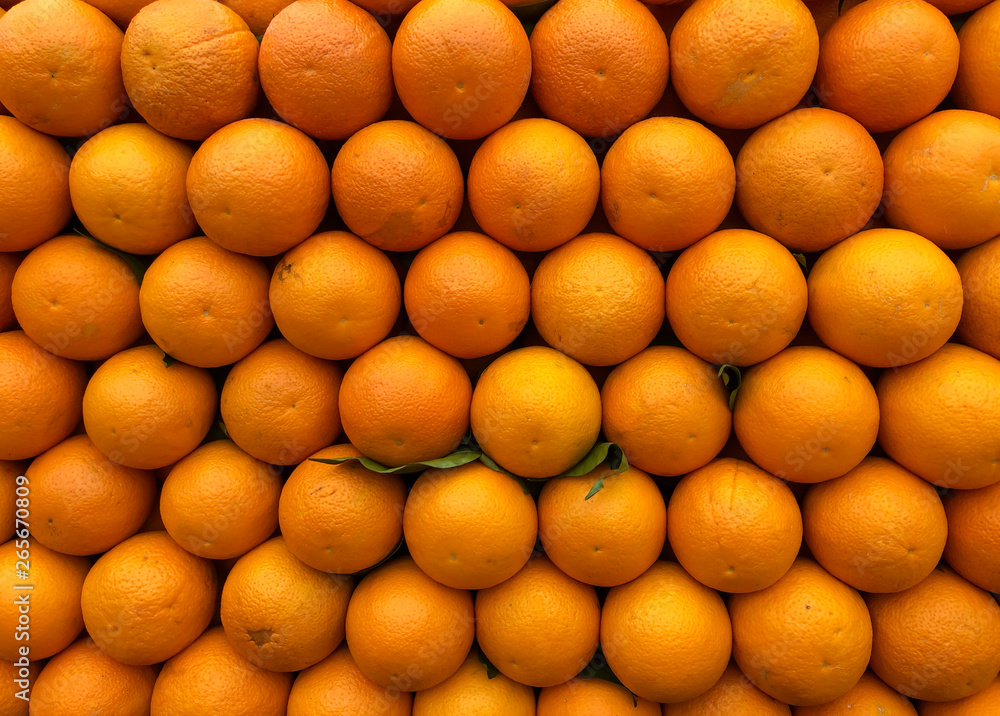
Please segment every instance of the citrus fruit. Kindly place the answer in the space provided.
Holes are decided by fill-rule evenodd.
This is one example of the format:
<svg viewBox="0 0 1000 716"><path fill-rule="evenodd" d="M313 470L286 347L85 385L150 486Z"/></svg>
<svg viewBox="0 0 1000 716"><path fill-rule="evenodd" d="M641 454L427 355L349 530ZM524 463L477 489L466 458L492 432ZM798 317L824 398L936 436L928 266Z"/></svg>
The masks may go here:
<svg viewBox="0 0 1000 716"><path fill-rule="evenodd" d="M1000 54L1000 6L973 0L976 4L982 7L964 22L958 32L960 47L958 70L952 90L952 95L958 107L1000 116L1000 86L995 75L987 70Z"/></svg>
<svg viewBox="0 0 1000 716"><path fill-rule="evenodd" d="M663 704L663 716L709 716L722 713L738 713L744 716L792 716L789 706L780 702L756 688L740 670L732 660L715 685L701 695L687 701Z"/></svg>
<svg viewBox="0 0 1000 716"><path fill-rule="evenodd" d="M945 559L954 570L974 584L993 593L1000 593L1000 511L1000 482L975 490L952 490L944 500L948 531L947 542L944 549Z"/></svg>
<svg viewBox="0 0 1000 716"><path fill-rule="evenodd" d="M18 666L13 662L0 660L0 677L17 687L7 689L0 697L0 712L5 716L29 716L29 700L43 663L39 661L30 662L27 666Z"/></svg>
<svg viewBox="0 0 1000 716"><path fill-rule="evenodd" d="M12 305L11 286L16 270L24 257L23 253L0 253L0 332L9 330L16 325L16 321Z"/></svg>
<svg viewBox="0 0 1000 716"><path fill-rule="evenodd" d="M964 298L961 317L957 329L957 335L966 344L1000 359L1000 327L991 319L1000 309L1000 236L962 253L956 262L964 290Z"/></svg>
<svg viewBox="0 0 1000 716"><path fill-rule="evenodd" d="M109 17L123 32L126 29L132 19L139 10L152 2L152 0L95 0L89 3Z"/></svg>
<svg viewBox="0 0 1000 716"><path fill-rule="evenodd" d="M11 539L15 532L15 519L17 492L17 487L25 487L19 484L18 477L23 477L28 463L21 460L14 461L0 460L0 538L5 542Z"/></svg>
<svg viewBox="0 0 1000 716"><path fill-rule="evenodd" d="M854 714L876 714L880 716L916 716L917 713L912 704L907 698L890 688L869 670L866 670L858 683L842 696L824 704L812 706L797 706L794 710L794 716L839 716L847 712Z"/></svg>
<svg viewBox="0 0 1000 716"><path fill-rule="evenodd" d="M984 713L990 713L1000 705L1000 680L994 680L987 687L973 695L955 701L945 702L921 702L917 713L921 716L977 716Z"/></svg>
<svg viewBox="0 0 1000 716"><path fill-rule="evenodd" d="M488 678L486 665L480 661L477 649L473 648L468 657L453 675L438 685L418 692L414 695L413 716L434 716L445 713L474 713L480 716L535 716L535 693L531 687L513 681L500 673Z"/></svg>
<svg viewBox="0 0 1000 716"><path fill-rule="evenodd" d="M537 716L573 716L584 713L590 716L614 716L614 714L630 714L634 716L660 716L661 712L658 704L633 695L622 686L600 678L575 678L561 684L541 689L538 695Z"/></svg>

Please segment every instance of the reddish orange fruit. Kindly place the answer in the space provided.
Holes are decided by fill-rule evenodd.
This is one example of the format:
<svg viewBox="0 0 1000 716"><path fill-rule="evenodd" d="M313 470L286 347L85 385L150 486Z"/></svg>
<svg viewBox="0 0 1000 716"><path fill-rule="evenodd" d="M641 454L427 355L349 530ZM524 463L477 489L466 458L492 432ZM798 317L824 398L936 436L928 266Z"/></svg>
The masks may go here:
<svg viewBox="0 0 1000 716"><path fill-rule="evenodd" d="M1000 325L992 319L1000 310L1000 236L962 253L956 263L963 284L964 296L961 319L957 328L957 335L966 344L1000 359Z"/></svg>
<svg viewBox="0 0 1000 716"><path fill-rule="evenodd" d="M794 710L794 716L841 716L846 713L857 714L869 713L879 716L917 716L917 712L909 699L888 686L871 671L867 670L855 686L842 696L824 704L812 706L797 706Z"/></svg>
<svg viewBox="0 0 1000 716"><path fill-rule="evenodd" d="M732 660L718 682L703 694L687 701L663 704L662 716L711 716L731 713L743 716L793 716L789 707L761 691L743 674Z"/></svg>
<svg viewBox="0 0 1000 716"><path fill-rule="evenodd" d="M974 490L952 490L944 500L948 531L947 542L944 549L944 556L949 565L973 584L994 593L1000 593L1000 482L990 486Z"/></svg>
<svg viewBox="0 0 1000 716"><path fill-rule="evenodd" d="M964 22L958 32L960 47L958 72L951 92L958 107L1000 116L1000 84L995 73L988 70L1000 55L1000 6L980 0L966 0L965 4L975 4L982 7ZM934 4L941 6L943 0L935 0ZM955 3L963 0L950 0Z"/></svg>

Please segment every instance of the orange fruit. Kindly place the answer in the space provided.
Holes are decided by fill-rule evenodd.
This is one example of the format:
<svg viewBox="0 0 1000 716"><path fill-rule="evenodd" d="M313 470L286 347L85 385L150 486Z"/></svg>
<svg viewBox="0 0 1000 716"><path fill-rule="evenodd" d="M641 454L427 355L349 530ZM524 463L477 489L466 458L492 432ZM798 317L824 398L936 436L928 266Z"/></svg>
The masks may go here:
<svg viewBox="0 0 1000 716"><path fill-rule="evenodd" d="M289 476L282 489L278 510L279 523L288 549L300 560L321 571L350 574L372 567L388 557L399 544L403 534L403 514L407 488L399 474L375 474L355 459L336 464L324 464L310 459L302 462ZM319 460L350 456L359 457L360 453L351 445L335 445L316 452L312 457Z"/></svg>
<svg viewBox="0 0 1000 716"><path fill-rule="evenodd" d="M287 253L275 267L269 290L269 301L278 329L293 346L315 357L334 360L357 357L380 342L391 331L399 313L402 291L399 277L389 259L383 252L348 232L332 231L314 235Z"/></svg>
<svg viewBox="0 0 1000 716"><path fill-rule="evenodd" d="M324 139L344 139L381 118L386 112L394 95L391 61L391 44L385 30L372 15L347 0L298 0L274 15L266 29L253 30L255 34L263 34L258 61L262 88L273 108L284 120L313 137Z"/></svg>
<svg viewBox="0 0 1000 716"><path fill-rule="evenodd" d="M258 98L257 41L242 18L223 4L209 0L157 0L138 11L128 26L121 48L121 66L125 89L134 108L156 130L178 139L203 140L217 130L250 114Z"/></svg>
<svg viewBox="0 0 1000 716"><path fill-rule="evenodd" d="M1000 6L978 0L972 0L978 6L983 6L964 22L958 32L960 47L958 70L952 90L952 96L959 107L1000 116L1000 87L995 74L988 69L1000 55ZM936 0L936 4L940 4L941 0Z"/></svg>
<svg viewBox="0 0 1000 716"><path fill-rule="evenodd" d="M479 358L502 350L520 334L530 315L530 283L524 266L508 248L484 235L469 230L448 234L430 244L418 253L408 268L403 288L403 298L408 318L420 336L433 346L457 358Z"/></svg>
<svg viewBox="0 0 1000 716"><path fill-rule="evenodd" d="M474 139L483 137L507 123L519 108L527 92L532 71L532 53L528 38L517 17L498 0L422 0L407 12L395 36L392 51L392 70L396 90L403 105L414 119L436 134L452 139Z"/></svg>
<svg viewBox="0 0 1000 716"><path fill-rule="evenodd" d="M345 372L339 396L341 418L345 435L363 454L385 465L394 466L446 456L456 448L469 428L469 407L473 389L467 373L459 362L416 336L396 336L382 342L357 358Z"/></svg>
<svg viewBox="0 0 1000 716"><path fill-rule="evenodd" d="M892 226L921 234L945 249L967 248L984 242L1000 233L1000 118L966 110L949 110L935 113L908 127L893 138L883 155L885 170L885 194L883 201L886 219Z"/></svg>
<svg viewBox="0 0 1000 716"><path fill-rule="evenodd" d="M77 362L51 355L36 344L21 331L0 332L0 460L18 460L35 456L54 446L70 435L80 422L82 401L87 380L83 365Z"/></svg>
<svg viewBox="0 0 1000 716"><path fill-rule="evenodd" d="M727 443L732 423L726 390L713 367L682 348L654 345L613 369L601 389L604 436L621 447L630 465L656 475L680 475L694 470L710 462Z"/></svg>
<svg viewBox="0 0 1000 716"><path fill-rule="evenodd" d="M740 668L759 689L780 701L799 706L822 704L839 698L856 685L865 671L872 648L872 624L861 596L853 589L836 579L813 561L799 557L785 575L771 586L759 591L730 596L728 605L733 627L733 655Z"/></svg>
<svg viewBox="0 0 1000 716"><path fill-rule="evenodd" d="M109 17L121 30L125 30L137 12L144 7L152 2L152 0L93 0L89 3Z"/></svg>
<svg viewBox="0 0 1000 716"><path fill-rule="evenodd" d="M5 542L11 539L15 532L15 515L18 486L22 494L31 489L23 479L18 482L17 477L23 477L28 463L20 460L14 461L0 460L0 538Z"/></svg>
<svg viewBox="0 0 1000 716"><path fill-rule="evenodd" d="M912 704L907 698L890 688L869 670L866 670L857 684L842 696L824 704L812 706L798 706L794 708L794 716L840 716L845 713L856 714L869 714L881 716L918 716Z"/></svg>
<svg viewBox="0 0 1000 716"><path fill-rule="evenodd" d="M538 696L537 716L576 716L581 713L590 716L614 716L618 714L630 714L634 716L661 716L660 705L639 697L635 697L623 687L600 678L575 678L561 684L541 689Z"/></svg>
<svg viewBox="0 0 1000 716"><path fill-rule="evenodd" d="M981 714L994 712L1000 705L1000 678L990 683L987 687L973 695L954 701L940 703L930 702L920 702L918 712L920 716L977 716Z"/></svg>
<svg viewBox="0 0 1000 716"><path fill-rule="evenodd" d="M330 198L329 170L322 152L308 136L293 127L274 120L253 118L232 123L215 133L202 144L192 159L186 180L187 191L195 217L207 236L227 250L258 256L270 256L285 252L303 241L315 232L326 212Z"/></svg>
<svg viewBox="0 0 1000 716"><path fill-rule="evenodd" d="M818 32L808 8L799 0L739 0L696 0L683 14L671 33L670 57L672 84L685 107L699 118L720 127L741 129L756 127L791 110L804 96L812 81L819 52Z"/></svg>
<svg viewBox="0 0 1000 716"><path fill-rule="evenodd" d="M797 335L806 313L807 301L807 283L798 263L787 249L769 236L745 229L730 229L714 232L685 250L673 263L666 281L666 315L675 334L687 349L700 358L714 364L751 365L766 360L785 348Z"/></svg>
<svg viewBox="0 0 1000 716"><path fill-rule="evenodd" d="M356 4L376 16L383 25L388 24L396 16L406 14L419 0L359 0Z"/></svg>
<svg viewBox="0 0 1000 716"><path fill-rule="evenodd" d="M33 248L58 233L68 222L72 213L68 183L69 155L57 140L34 130L11 117L0 116L0 218L0 252L16 252Z"/></svg>
<svg viewBox="0 0 1000 716"><path fill-rule="evenodd" d="M29 716L29 699L41 667L42 662L38 661L31 662L26 666L18 666L13 662L0 660L0 678L5 679L8 684L13 683L14 688L9 688L0 695L0 715L5 716Z"/></svg>
<svg viewBox="0 0 1000 716"><path fill-rule="evenodd" d="M83 236L63 235L49 240L31 251L17 269L11 287L12 306L18 322L26 334L49 353L76 360L98 360L107 358L133 344L144 333L139 311L139 283L133 270L124 259Z"/></svg>
<svg viewBox="0 0 1000 716"><path fill-rule="evenodd" d="M531 687L513 681L502 674L496 674L492 677L487 677L487 668L479 659L478 649L473 648L468 657L453 675L436 686L417 692L414 696L412 713L416 716L435 716L446 713L473 713L479 716L535 716L535 693Z"/></svg>
<svg viewBox="0 0 1000 716"><path fill-rule="evenodd" d="M475 608L477 641L484 654L501 673L518 683L542 687L560 684L577 675L593 657L599 642L600 607L595 589L564 574L544 554L535 554L516 575L497 585L477 592Z"/></svg>
<svg viewBox="0 0 1000 716"><path fill-rule="evenodd" d="M217 626L207 630L184 650L167 661L157 677L150 706L151 711L163 716L195 716L208 712L219 716L253 714L257 716L285 716L288 698L292 683L292 675L265 670L244 659L230 644L222 627Z"/></svg>
<svg viewBox="0 0 1000 716"><path fill-rule="evenodd" d="M949 343L924 360L895 370L883 372L876 385L881 414L878 441L889 457L931 483L943 487L962 489L976 489L1000 482L1000 361L969 347Z"/></svg>
<svg viewBox="0 0 1000 716"><path fill-rule="evenodd" d="M152 471L126 467L113 462L97 449L86 434L70 437L37 457L25 472L29 483L34 538L46 547L65 554L88 555L104 552L136 533L146 520L156 503L157 483Z"/></svg>
<svg viewBox="0 0 1000 716"><path fill-rule="evenodd" d="M258 37L264 35L274 17L295 0L225 0L224 4L237 13L247 24L251 32Z"/></svg>
<svg viewBox="0 0 1000 716"><path fill-rule="evenodd" d="M439 137L417 124L400 120L390 120L373 124L358 131L345 142L333 162L332 173L333 198L338 213L350 229L371 244L387 251L409 251L421 249L450 230L459 216L464 196L464 181L458 159L449 145Z"/></svg>
<svg viewBox="0 0 1000 716"><path fill-rule="evenodd" d="M869 594L866 598L874 630L871 669L894 690L911 697L929 701L953 701L982 691L995 679L1000 668L1000 608L990 594L974 586L950 570L935 569L922 582L904 591L890 594Z"/></svg>
<svg viewBox="0 0 1000 716"><path fill-rule="evenodd" d="M607 152L601 170L601 198L604 212L615 232L644 249L652 251L672 251L686 247L715 230L729 212L734 197L736 176L732 157L722 140L698 122L678 117L654 117L637 123L625 130Z"/></svg>
<svg viewBox="0 0 1000 716"><path fill-rule="evenodd" d="M964 295L961 318L957 328L957 335L966 344L1000 359L1000 328L992 319L1000 309L1000 236L964 252L955 262L962 280Z"/></svg>
<svg viewBox="0 0 1000 716"><path fill-rule="evenodd" d="M662 716L711 716L731 713L743 716L792 716L789 706L780 702L757 689L731 660L725 671L715 685L701 695L689 700L675 703L663 704Z"/></svg>
<svg viewBox="0 0 1000 716"><path fill-rule="evenodd" d="M385 689L385 693L427 689L442 683L459 669L470 649L475 633L472 595L468 592L439 584L423 573L409 557L400 557L376 569L361 580L348 605L346 627L347 641L359 669L366 677Z"/></svg>
<svg viewBox="0 0 1000 716"><path fill-rule="evenodd" d="M526 563L535 545L539 522L534 501L516 480L475 460L459 467L425 470L410 489L403 514L403 530L410 555L421 570L440 583L459 589L481 589L494 586L514 576Z"/></svg>
<svg viewBox="0 0 1000 716"><path fill-rule="evenodd" d="M954 570L977 586L994 593L1000 593L1000 519L1000 483L975 490L952 490L944 500L948 531L944 554L945 559Z"/></svg>
<svg viewBox="0 0 1000 716"><path fill-rule="evenodd" d="M837 19L847 10L865 0L804 0L815 21L821 41L823 37Z"/></svg>
<svg viewBox="0 0 1000 716"><path fill-rule="evenodd" d="M122 716L147 716L157 672L151 666L122 664L99 649L91 638L83 637L62 650L46 663L45 667L34 681L29 708L36 713L54 716L69 716L73 714L112 713Z"/></svg>
<svg viewBox="0 0 1000 716"><path fill-rule="evenodd" d="M858 465L873 447L879 428L879 402L875 390L864 372L854 363L833 351L817 346L798 346L789 348L747 371L743 377L735 403L733 423L737 439L752 460L765 470L780 478L799 483L815 483L841 476Z"/></svg>
<svg viewBox="0 0 1000 716"><path fill-rule="evenodd" d="M218 399L213 379L207 370L178 362L166 366L164 353L156 346L144 345L122 351L105 361L93 374L83 397L83 420L87 433L96 446L113 461L129 467L144 469L157 469L174 463L195 449L205 437L214 419Z"/></svg>
<svg viewBox="0 0 1000 716"><path fill-rule="evenodd" d="M546 343L587 365L603 366L616 365L634 356L647 347L659 331L665 315L664 280L655 262L644 250L613 234L593 233L580 236L546 254L534 272L531 285L532 315L536 327Z"/></svg>
<svg viewBox="0 0 1000 716"><path fill-rule="evenodd" d="M828 108L849 115L873 133L900 129L928 115L947 95L955 78L959 62L959 41L947 17L931 4L920 0L868 0L849 9L832 25L820 43L819 60L814 84L817 97Z"/></svg>
<svg viewBox="0 0 1000 716"><path fill-rule="evenodd" d="M149 665L169 659L194 641L208 626L216 607L218 588L215 567L210 561L192 555L176 544L165 531L138 533L123 541L100 557L90 570L84 583L81 600L83 619L88 632L100 649L119 662L134 665Z"/></svg>
<svg viewBox="0 0 1000 716"><path fill-rule="evenodd" d="M342 372L338 364L311 356L299 350L280 337L263 344L236 364L229 372L221 392L220 404L221 416L229 436L240 448L259 460L275 465L295 465L318 450L332 444L341 431L338 401Z"/></svg>
<svg viewBox="0 0 1000 716"><path fill-rule="evenodd" d="M926 0L948 15L954 15L969 12L977 9L987 4L990 0Z"/></svg>
<svg viewBox="0 0 1000 716"><path fill-rule="evenodd" d="M24 254L18 253L0 253L0 332L9 330L15 326L15 317L12 304L11 287L16 270L24 258Z"/></svg>
<svg viewBox="0 0 1000 716"><path fill-rule="evenodd" d="M167 136L142 123L130 123L105 129L84 142L74 155L69 172L70 195L75 213L90 235L113 247L132 254L157 254L172 244L193 234L196 226L188 201L185 185L186 175L194 150L184 142Z"/></svg>
<svg viewBox="0 0 1000 716"><path fill-rule="evenodd" d="M592 448L600 432L601 410L599 391L590 374L575 360L546 346L529 346L509 352L490 363L480 376L472 396L471 409L471 430L478 444L487 455L505 469L523 477L540 478L557 475L577 464Z"/></svg>
<svg viewBox="0 0 1000 716"><path fill-rule="evenodd" d="M657 484L642 470L632 467L618 474L602 463L585 475L564 477L546 482L538 498L539 534L545 554L567 575L586 584L608 587L631 581L647 570L660 556L667 530L667 508ZM594 494L590 494L599 481L603 486Z"/></svg>
<svg viewBox="0 0 1000 716"><path fill-rule="evenodd" d="M255 665L271 671L286 672L299 671L319 662L331 654L344 638L344 621L354 582L353 578L320 572L299 561L289 550L281 536L266 541L240 558L229 573L222 590L221 619L228 640L238 653Z"/></svg>

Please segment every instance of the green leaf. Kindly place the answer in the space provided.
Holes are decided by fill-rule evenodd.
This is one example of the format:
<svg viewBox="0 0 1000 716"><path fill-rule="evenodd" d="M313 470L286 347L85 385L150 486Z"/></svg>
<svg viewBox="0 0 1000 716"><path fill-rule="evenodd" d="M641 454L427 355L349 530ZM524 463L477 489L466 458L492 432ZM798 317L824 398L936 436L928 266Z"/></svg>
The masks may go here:
<svg viewBox="0 0 1000 716"><path fill-rule="evenodd" d="M395 547L381 560L372 566L347 576L350 576L356 579L359 579L370 573L390 560L397 554L405 542L405 538L401 537Z"/></svg>
<svg viewBox="0 0 1000 716"><path fill-rule="evenodd" d="M228 431L223 421L221 419L216 422L217 427L222 434L228 439L230 438Z"/></svg>
<svg viewBox="0 0 1000 716"><path fill-rule="evenodd" d="M586 475L607 459L613 447L618 454L612 458L619 464L611 466L615 470L615 474L622 472L628 468L627 461L624 460L624 456L619 447L611 442L597 443L584 458L576 465L568 470L560 476L579 476ZM620 466L624 462L624 467Z"/></svg>
<svg viewBox="0 0 1000 716"><path fill-rule="evenodd" d="M147 265L142 259L132 254L121 251L102 242L77 228L74 227L74 232L79 235L90 240L96 244L120 257L129 266L133 272L139 285L141 285Z"/></svg>
<svg viewBox="0 0 1000 716"><path fill-rule="evenodd" d="M163 360L164 365L169 368L169 367L178 362L176 358L173 357L168 354L164 353Z"/></svg>
<svg viewBox="0 0 1000 716"><path fill-rule="evenodd" d="M309 458L309 460L321 463L335 465L351 460L357 460L367 469L382 474L398 473L403 474L418 472L428 468L448 468L460 466L473 461L481 457L482 453L475 450L460 450L444 457L422 461L418 461L395 467L389 467L381 464L367 457L361 456L348 456L333 458Z"/></svg>
<svg viewBox="0 0 1000 716"><path fill-rule="evenodd" d="M499 671L487 658L482 650L482 648L477 646L479 660L486 668L488 679L492 679L498 675Z"/></svg>
<svg viewBox="0 0 1000 716"><path fill-rule="evenodd" d="M807 261L804 253L798 252L800 253L793 253L792 255L796 260L799 264L804 273L806 272L807 266Z"/></svg>
<svg viewBox="0 0 1000 716"><path fill-rule="evenodd" d="M517 481L521 486L524 493L530 495L531 493L525 479L503 468L483 452L480 457L480 460L483 464L491 469L505 474L509 477Z"/></svg>
<svg viewBox="0 0 1000 716"><path fill-rule="evenodd" d="M729 402L729 407L732 412L734 407L737 393L740 387L742 378L739 368L730 364L725 364L720 366L717 376L721 377L724 386L730 389Z"/></svg>

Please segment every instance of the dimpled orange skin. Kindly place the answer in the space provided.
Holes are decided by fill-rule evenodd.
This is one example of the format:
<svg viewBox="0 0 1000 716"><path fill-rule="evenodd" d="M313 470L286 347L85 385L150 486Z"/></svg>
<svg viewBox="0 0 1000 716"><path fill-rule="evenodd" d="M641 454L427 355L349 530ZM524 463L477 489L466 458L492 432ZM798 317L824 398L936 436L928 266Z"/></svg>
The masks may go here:
<svg viewBox="0 0 1000 716"><path fill-rule="evenodd" d="M919 707L917 713L921 716L978 716L989 713L995 713L1000 707L1000 679L996 679L981 691L959 700L946 702L919 702Z"/></svg>
<svg viewBox="0 0 1000 716"><path fill-rule="evenodd" d="M5 716L29 716L29 702L17 696L17 692L13 689L9 689L0 696L0 715ZM0 677L10 682L21 677L20 667L11 662L0 660ZM29 681L28 696L29 700L38 676L41 670L42 662L38 661L31 661L27 668Z"/></svg>
<svg viewBox="0 0 1000 716"><path fill-rule="evenodd" d="M265 33L274 17L291 4L291 0L226 0L222 3L236 12L247 24L253 34L259 37Z"/></svg>
<svg viewBox="0 0 1000 716"><path fill-rule="evenodd" d="M958 32L960 51L958 71L952 91L952 96L959 107L982 112L1000 117L1000 83L995 72L989 71L1000 56L1000 5L974 0L977 5L984 6L967 19Z"/></svg>
<svg viewBox="0 0 1000 716"><path fill-rule="evenodd" d="M739 714L743 716L793 716L789 706L776 700L756 688L731 660L721 678L706 692L692 699L683 702L663 704L662 716L715 716L719 714Z"/></svg>
<svg viewBox="0 0 1000 716"><path fill-rule="evenodd" d="M825 704L810 706L794 706L794 716L841 716L845 713L849 713L853 716L917 716L917 712L909 699L892 689L883 682L870 670L866 670L858 683L842 696Z"/></svg>
<svg viewBox="0 0 1000 716"><path fill-rule="evenodd" d="M95 0L92 5L110 18L122 31L126 30L131 20L139 10L151 3L152 0Z"/></svg>
<svg viewBox="0 0 1000 716"><path fill-rule="evenodd" d="M392 49L392 69L396 90L405 108L415 119L433 132L450 139L474 139L483 137L507 123L519 108L527 92L532 72L531 49L527 36L517 17L498 0L421 0L405 16L395 36Z"/></svg>
<svg viewBox="0 0 1000 716"><path fill-rule="evenodd" d="M1000 236L964 252L955 263L963 282L964 298L961 318L957 330L958 337L966 344L1000 359L1000 325L993 318L1000 313Z"/></svg>
<svg viewBox="0 0 1000 716"><path fill-rule="evenodd" d="M943 500L948 522L948 536L944 551L945 559L954 570L979 587L995 593L1000 593L1000 483L976 490L954 490Z"/></svg>
<svg viewBox="0 0 1000 716"><path fill-rule="evenodd" d="M480 716L536 716L536 703L534 690L530 687L513 681L502 674L487 675L487 666L480 661L478 649L474 648L457 672L439 685L417 692L414 696L412 716L435 716L446 713L468 713Z"/></svg>
<svg viewBox="0 0 1000 716"><path fill-rule="evenodd" d="M896 370L884 371L876 386L881 412L878 441L889 456L911 471L935 485L956 489L975 489L988 486L1000 481L1000 361L969 347L948 343L927 359Z"/></svg>
<svg viewBox="0 0 1000 716"><path fill-rule="evenodd" d="M617 714L629 714L633 716L661 716L660 705L632 694L622 686L600 678L575 678L561 684L541 689L538 697L536 716L577 716L582 713L591 716L613 716Z"/></svg>

